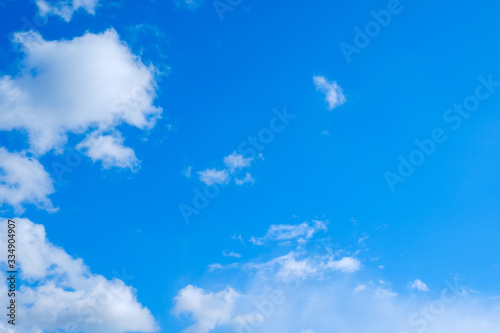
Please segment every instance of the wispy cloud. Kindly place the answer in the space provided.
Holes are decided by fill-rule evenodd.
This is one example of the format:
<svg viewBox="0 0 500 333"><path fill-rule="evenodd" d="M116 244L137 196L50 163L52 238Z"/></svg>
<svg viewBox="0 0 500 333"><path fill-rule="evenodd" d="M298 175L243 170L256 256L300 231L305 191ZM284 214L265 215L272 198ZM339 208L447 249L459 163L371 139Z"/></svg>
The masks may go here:
<svg viewBox="0 0 500 333"><path fill-rule="evenodd" d="M236 185L244 185L245 183L249 183L253 184L255 183L255 179L253 178L249 172L247 172L244 178L235 178L235 181Z"/></svg>
<svg viewBox="0 0 500 333"><path fill-rule="evenodd" d="M258 245L262 245L269 241L286 241L295 239L302 242L313 237L315 233L327 230L327 221L322 221L314 220L310 223L308 222L304 222L300 224L293 225L283 224L275 225L271 225L264 236L259 238L253 237L250 240L253 244Z"/></svg>
<svg viewBox="0 0 500 333"><path fill-rule="evenodd" d="M190 179L192 175L192 166L189 166L185 168L182 172L182 173L186 178Z"/></svg>
<svg viewBox="0 0 500 333"><path fill-rule="evenodd" d="M242 257L241 254L237 253L233 251L223 251L223 256L228 257L240 258Z"/></svg>
<svg viewBox="0 0 500 333"><path fill-rule="evenodd" d="M313 79L316 89L324 94L325 94L325 100L327 101L329 110L332 110L337 107L340 106L346 102L346 99L344 95L341 87L334 81L332 82L323 76L314 76Z"/></svg>

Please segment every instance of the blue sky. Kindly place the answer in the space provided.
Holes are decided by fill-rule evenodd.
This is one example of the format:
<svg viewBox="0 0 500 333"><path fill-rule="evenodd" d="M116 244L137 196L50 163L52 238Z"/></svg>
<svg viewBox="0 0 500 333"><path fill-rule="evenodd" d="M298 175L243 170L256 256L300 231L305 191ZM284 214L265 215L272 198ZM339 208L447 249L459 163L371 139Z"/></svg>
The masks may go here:
<svg viewBox="0 0 500 333"><path fill-rule="evenodd" d="M327 332L364 332L368 327L390 332L494 331L499 325L499 192L500 62L498 4L486 1L443 3L403 0L354 2L344 1L285 2L225 1L12 1L1 1L0 82L0 200L2 218L18 218L23 225L19 232L22 293L29 302L22 305L19 332L219 332ZM45 301L61 303L69 302L52 320L43 319ZM449 284L459 284L450 303L442 301ZM272 290L284 292L285 302L271 300ZM43 267L31 254L46 253ZM124 311L112 314L98 309L118 307ZM217 192L209 199L199 199L205 190ZM77 305L85 303L93 309L90 316ZM269 314L256 304L274 304ZM437 302L446 306L442 312L431 307ZM99 293L114 295L103 303ZM130 296L125 302L113 290ZM60 292L44 290L42 286L53 286ZM430 308L430 318L418 312ZM345 53L346 44L357 52ZM26 241L36 234L38 242Z"/></svg>

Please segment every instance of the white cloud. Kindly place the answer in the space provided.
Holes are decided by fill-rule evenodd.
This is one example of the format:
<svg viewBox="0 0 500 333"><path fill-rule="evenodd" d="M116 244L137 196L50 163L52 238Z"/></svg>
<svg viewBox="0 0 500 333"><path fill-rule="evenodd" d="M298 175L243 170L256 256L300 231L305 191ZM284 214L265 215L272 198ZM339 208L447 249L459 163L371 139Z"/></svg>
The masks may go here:
<svg viewBox="0 0 500 333"><path fill-rule="evenodd" d="M208 270L211 271L219 270L225 268L219 263L214 263L216 264L211 264L208 266Z"/></svg>
<svg viewBox="0 0 500 333"><path fill-rule="evenodd" d="M36 0L37 5L41 16L46 16L47 14L56 15L62 17L66 22L70 21L75 11L78 11L80 8L86 10L90 14L95 15L95 9L98 4L98 0Z"/></svg>
<svg viewBox="0 0 500 333"><path fill-rule="evenodd" d="M234 240L241 240L239 241L243 242L243 239L241 234L237 234L235 233L230 237Z"/></svg>
<svg viewBox="0 0 500 333"><path fill-rule="evenodd" d="M336 261L330 258L328 262L326 263L325 267L331 269L340 271L344 273L352 273L357 271L361 268L361 264L359 260L355 258L349 257L344 257L339 260Z"/></svg>
<svg viewBox="0 0 500 333"><path fill-rule="evenodd" d="M230 323L235 303L239 295L236 291L231 288L215 293L211 292L207 292L200 288L190 285L179 291L175 299L175 303L174 312L178 315L184 313L190 314L195 323L182 332L189 333L206 333L218 326Z"/></svg>
<svg viewBox="0 0 500 333"><path fill-rule="evenodd" d="M201 7L201 5L206 1L204 0L172 0L177 7L184 7L184 8L189 10L193 10L193 11Z"/></svg>
<svg viewBox="0 0 500 333"><path fill-rule="evenodd" d="M345 103L346 99L344 95L341 87L335 81L331 82L327 80L324 76L314 76L313 79L316 89L320 91L326 95L325 99L328 103L329 110L332 110L337 107Z"/></svg>
<svg viewBox="0 0 500 333"><path fill-rule="evenodd" d="M226 166L229 170L230 173L234 173L237 170L244 168L249 167L253 159L249 158L245 158L243 155L239 154L236 151L231 154L225 157L223 161Z"/></svg>
<svg viewBox="0 0 500 333"><path fill-rule="evenodd" d="M198 8L203 4L204 0L184 0L182 1L186 8L193 10Z"/></svg>
<svg viewBox="0 0 500 333"><path fill-rule="evenodd" d="M302 279L310 277L323 277L327 272L338 271L345 273L353 273L357 271L361 268L361 264L358 259L350 257L344 257L338 260L334 259L334 255L328 256L314 256L310 254L301 254L293 251L288 254L270 261L261 266L256 266L263 272L269 272L269 268L277 266L276 277L283 280L289 280L298 278Z"/></svg>
<svg viewBox="0 0 500 333"><path fill-rule="evenodd" d="M359 284L361 285L357 285L354 289L354 292L359 292L363 291L367 289L367 286L362 284Z"/></svg>
<svg viewBox="0 0 500 333"><path fill-rule="evenodd" d="M13 206L18 213L23 212L22 204L30 203L34 204L39 208L51 211L55 210L48 196L54 192L53 181L38 160L31 157L27 157L24 153L10 153L4 148L0 146L0 205L7 204Z"/></svg>
<svg viewBox="0 0 500 333"><path fill-rule="evenodd" d="M485 333L496 333L500 324L500 310L496 301L487 297L471 296L465 291L469 289L456 277L443 283L441 290L433 294L396 293L392 289L393 282L378 279L376 272L370 271L359 274L345 274L361 270L361 261L352 256L344 255L345 250L326 248L317 252L317 246L325 247L324 240L312 236L309 244L297 244L297 249L281 256L277 255L284 247L269 246L256 248L271 252L261 253L245 262L238 262L227 265L214 264L203 281L211 281L213 287L207 286L198 293L212 298L215 294L209 290L220 288L221 283L226 284L228 280L237 281L239 288L237 298L230 302L221 302L218 310L215 302L196 301L196 313L217 313L222 310L226 317L218 322L214 319L210 320L210 326L192 316L196 323L190 327L204 327L204 330L194 330L190 332L247 332L262 333L311 331L317 333L341 332L358 333L370 332L377 333L397 332L404 333L424 332L429 333L453 332L460 333L478 332ZM286 238L294 237L297 233L285 228ZM356 237L349 248L359 246ZM225 269L224 274L211 272ZM276 228L278 235L282 234L282 228ZM303 235L308 233L303 231L297 234ZM219 318L219 314L209 318Z"/></svg>
<svg viewBox="0 0 500 333"><path fill-rule="evenodd" d="M291 251L284 255L261 262L254 260L250 262L242 263L235 263L224 265L218 263L209 265L209 271L221 270L238 269L245 271L255 271L260 277L271 280L276 279L282 281L288 281L315 278L321 279L326 275L332 272L353 273L361 269L361 262L357 258L330 253L322 256L306 251L296 250L298 251Z"/></svg>
<svg viewBox="0 0 500 333"><path fill-rule="evenodd" d="M315 233L321 230L327 231L327 222L314 220L313 219L312 223L304 222L300 224L296 225L288 225L284 224L276 225L271 225L268 230L265 236L259 238L253 237L250 240L253 244L258 245L262 245L269 241L284 241L288 240L297 239L302 242L313 237Z"/></svg>
<svg viewBox="0 0 500 333"><path fill-rule="evenodd" d="M244 281L239 280L247 286L245 290L238 293L238 297L231 302L225 301L221 302L197 301L198 297L193 297L191 309L200 318L208 316L211 320L198 320L193 316L195 323L186 332L198 333L219 332L253 332L257 333L296 332L303 327L310 327L309 331L318 333L341 332L357 333L368 332L381 333L394 332L409 333L418 332L439 333L446 332L467 333L471 332L496 333L500 324L500 309L491 301L462 295L458 290L447 289L443 298L439 292L434 299L399 295L386 288L363 285L357 285L352 281L331 277L309 283L305 280L294 282L271 280L263 280L258 276L248 275ZM200 289L199 294L210 295L209 299L218 294L208 290ZM277 302L272 296L277 293L281 294L282 302ZM224 318L217 321L221 317L224 312Z"/></svg>
<svg viewBox="0 0 500 333"><path fill-rule="evenodd" d="M8 325L13 327L15 327L9 324L5 324L2 322L0 322L0 332L5 333L15 333L13 329L7 326ZM1 288L3 293L4 292L2 288L1 287L0 290ZM6 289L5 292L7 292ZM8 318L7 320L9 320Z"/></svg>
<svg viewBox="0 0 500 333"><path fill-rule="evenodd" d="M230 177L226 169L221 170L213 169L206 169L206 170L198 172L200 181L204 182L206 185L221 184L227 184L229 181Z"/></svg>
<svg viewBox="0 0 500 333"><path fill-rule="evenodd" d="M415 279L410 285L409 288L412 290L416 290L425 292L429 291L429 289L427 285L419 279Z"/></svg>
<svg viewBox="0 0 500 333"><path fill-rule="evenodd" d="M298 278L300 279L304 278L308 276L317 274L319 267L314 264L316 263L307 259L301 260L297 260L294 253L292 252L288 254L275 260L270 262L271 265L278 264L279 266L276 276L280 279L286 280Z"/></svg>
<svg viewBox="0 0 500 333"><path fill-rule="evenodd" d="M228 257L240 258L242 257L241 254L237 253L233 251L227 252L228 251L223 251L223 256Z"/></svg>
<svg viewBox="0 0 500 333"><path fill-rule="evenodd" d="M20 332L65 331L69 330L88 333L131 332L152 332L158 329L154 319L149 310L138 303L134 289L117 279L109 280L100 275L92 274L82 259L76 259L67 254L63 249L55 246L47 239L44 227L28 220L20 218L16 220L16 246L21 285L17 294L19 321L16 326ZM0 247L6 248L6 228L0 228ZM2 283L0 299L2 304L6 304L7 300ZM6 251L1 251L0 258L2 265L6 263ZM5 275L1 273L1 279L5 280ZM6 225L6 221L2 219L1 224Z"/></svg>
<svg viewBox="0 0 500 333"><path fill-rule="evenodd" d="M186 178L190 179L192 174L192 166L189 166L183 170L182 173Z"/></svg>
<svg viewBox="0 0 500 333"><path fill-rule="evenodd" d="M238 179L240 178L235 178L235 181L236 185L244 185L245 183L249 183L253 184L255 183L255 179L253 178L249 172L247 172L244 178Z"/></svg>
<svg viewBox="0 0 500 333"><path fill-rule="evenodd" d="M364 236L359 238L358 240L358 244L362 243L367 239L370 237L368 235L364 235Z"/></svg>
<svg viewBox="0 0 500 333"><path fill-rule="evenodd" d="M162 109L154 106L156 86L154 78L155 67L143 65L140 58L132 54L129 48L121 42L117 33L112 29L100 34L87 33L81 37L70 40L46 41L36 32L15 33L14 41L22 46L24 54L21 72L12 77L6 76L0 77L0 130L19 130L27 133L31 151L36 154L43 154L53 149L60 152L65 145L69 133L80 135L90 130L107 131L116 131L116 127L122 124L126 124L142 129L152 128Z"/></svg>
<svg viewBox="0 0 500 333"><path fill-rule="evenodd" d="M84 149L93 162L101 161L103 168L108 169L112 167L127 168L133 170L137 170L139 163L133 150L130 148L123 145L124 140L119 133L112 135L103 135L96 133L92 133L86 137L84 141L77 145L77 149Z"/></svg>
<svg viewBox="0 0 500 333"><path fill-rule="evenodd" d="M244 168L250 167L251 163L254 160L251 158L246 158L242 155L235 151L229 155L224 157L223 162L226 168L220 169L211 169L207 168L206 170L197 172L200 176L199 179L207 185L220 184L227 184L231 179L233 174L238 171ZM243 178L239 178L235 177L235 184L240 186L246 183L250 183L254 184L255 180L248 171Z"/></svg>

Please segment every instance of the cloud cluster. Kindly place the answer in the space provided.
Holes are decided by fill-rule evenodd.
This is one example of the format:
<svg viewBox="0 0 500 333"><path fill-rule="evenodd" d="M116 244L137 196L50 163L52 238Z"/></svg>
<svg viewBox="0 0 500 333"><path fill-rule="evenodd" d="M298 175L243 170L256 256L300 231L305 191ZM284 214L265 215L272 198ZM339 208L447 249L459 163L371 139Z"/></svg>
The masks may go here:
<svg viewBox="0 0 500 333"><path fill-rule="evenodd" d="M241 154L235 152L223 158L223 162L226 168L218 169L212 169L208 168L202 171L197 172L200 180L207 185L222 184L228 184L231 179L231 176L242 169L250 167L253 160L252 158L246 158ZM236 185L242 185L246 183L254 183L255 180L248 171L243 178L234 178Z"/></svg>
<svg viewBox="0 0 500 333"><path fill-rule="evenodd" d="M70 40L46 41L36 32L17 33L14 38L25 54L22 71L15 77L5 76L0 79L0 107L3 111L0 115L0 130L20 130L27 131L31 150L37 154L43 154L53 149L60 150L66 142L69 133L82 134L89 130L103 132L116 130L117 125L126 124L142 129L151 128L162 110L153 105L155 94L154 68L145 65L121 42L117 33L111 29L101 34L87 33L83 36Z"/></svg>
<svg viewBox="0 0 500 333"><path fill-rule="evenodd" d="M15 130L26 133L29 146L28 152L36 158L52 151L56 153L62 152L70 135L83 138L77 147L95 162L101 162L103 168L119 167L137 171L140 162L131 148L126 146L118 127L126 125L145 130L152 128L163 110L153 104L156 97L155 67L144 64L120 39L116 31L111 29L99 34L88 33L70 40L46 41L36 32L14 33L14 42L18 44L24 54L20 72L13 76L5 75L0 78L0 130L10 131ZM9 155L19 165L24 158L24 171L29 166L37 173L24 177L4 162L0 165L0 174L5 174L1 185L0 203L6 203L17 207L23 203L31 202L42 208L51 209L50 201L45 197L53 191L48 175L34 158ZM75 2L83 7L85 2ZM8 154L2 149L3 156Z"/></svg>
<svg viewBox="0 0 500 333"><path fill-rule="evenodd" d="M261 333L284 332L304 332L327 333L331 332L350 333L440 333L444 332L465 333L475 332L488 333L496 333L500 325L500 310L490 303L470 295L455 299L439 308L435 299L414 299L392 293L382 293L375 289L367 289L362 292L353 292L353 283L349 281L331 280L312 283L290 284L267 284L257 280L250 281L247 292L232 291L240 296L234 300L220 302L219 307L233 316L213 316L211 323L217 323L214 328L199 325L195 318L202 318L219 313L212 302L210 307L199 306L183 307L184 313L191 313L195 323L189 327L197 329L184 332L195 333L222 332ZM219 294L198 287L200 294L214 295ZM182 297L177 297L176 302L181 301Z"/></svg>
<svg viewBox="0 0 500 333"><path fill-rule="evenodd" d="M361 261L353 256L341 256L344 251L327 248L322 251L309 251L301 244L289 242L295 249L284 255L275 257L276 250L284 247L259 247L255 249L270 250L272 254L260 253L257 258L227 265L213 264L208 274L215 274L223 268L225 273L218 275L222 280L216 280L204 289L190 285L180 291L174 301L176 313L191 314L192 324L184 331L191 333L225 332L252 333L291 332L390 333L435 333L448 332L467 333L471 332L494 333L500 326L500 307L494 305L496 301L470 293L471 289L466 286L456 277L445 280L440 291L431 293L425 283L418 279L409 284L411 289L430 292L415 294L398 294L392 288L392 283L366 274L356 273L362 269ZM323 223L309 223L304 224L271 226L264 237L266 242L303 238L324 248L324 242L316 236L317 230L327 229ZM239 289L229 286L221 291L219 286L227 283L226 278L233 272L237 275Z"/></svg>
<svg viewBox="0 0 500 333"><path fill-rule="evenodd" d="M16 325L20 332L63 331L98 333L121 332L157 332L157 325L149 310L138 303L134 289L117 279L109 280L100 275L92 274L82 260L73 258L62 249L55 246L47 239L44 227L34 223L27 219L16 219L16 246L21 285L16 296L20 320ZM1 228L0 233L0 247L6 248L6 228ZM7 304L7 293L4 289L6 284L2 284L0 298L1 304ZM1 251L0 256L0 263L3 267L6 263L6 251ZM0 223L5 226L6 221L2 219ZM1 279L5 280L5 274L1 273Z"/></svg>
<svg viewBox="0 0 500 333"><path fill-rule="evenodd" d="M281 246L292 246L292 249L285 254L261 261L256 260L245 263L236 263L225 265L217 263L209 266L210 271L229 269L241 269L247 271L255 271L261 278L268 279L276 279L284 281L296 279L319 278L323 278L327 274L331 272L353 273L361 269L361 264L360 260L354 257L342 254L342 251L334 251L323 244L319 245L323 251L312 251L304 248L304 245L313 238L318 231L327 231L327 222L323 221L314 220L311 222L304 222L300 224L290 225L283 224L270 226L265 236L260 238L251 237L250 242L256 245L263 245L272 242L279 241ZM291 240L297 240L293 244Z"/></svg>

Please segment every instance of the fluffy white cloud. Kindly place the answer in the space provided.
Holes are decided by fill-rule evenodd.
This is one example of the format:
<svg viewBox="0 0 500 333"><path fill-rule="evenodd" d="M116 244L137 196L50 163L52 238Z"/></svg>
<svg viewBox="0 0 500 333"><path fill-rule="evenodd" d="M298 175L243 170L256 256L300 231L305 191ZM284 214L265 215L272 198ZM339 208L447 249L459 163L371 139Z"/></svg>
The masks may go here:
<svg viewBox="0 0 500 333"><path fill-rule="evenodd" d="M135 290L117 279L109 280L99 275L92 274L82 260L71 257L64 250L53 245L47 240L44 226L32 223L29 219L16 219L16 246L21 284L17 295L19 320L16 326L19 332L66 331L91 333L128 332L152 332L158 329L154 319L149 310L137 302ZM0 228L0 247L6 248L6 228ZM7 304L6 293L2 282L0 300L2 304ZM6 264L6 251L0 251L0 264ZM1 279L5 280L5 274L1 273ZM2 219L0 223L6 225L6 221Z"/></svg>
<svg viewBox="0 0 500 333"><path fill-rule="evenodd" d="M217 326L228 324L231 320L235 303L239 295L236 291L229 287L225 290L215 293L211 292L207 292L200 288L190 285L188 285L179 292L175 299L175 305L174 310L177 315L184 313L190 314L195 323L182 332L189 333L205 333L211 331Z"/></svg>
<svg viewBox="0 0 500 333"><path fill-rule="evenodd" d="M409 288L412 290L416 290L425 292L429 291L429 289L427 285L419 279L415 279L410 285Z"/></svg>
<svg viewBox="0 0 500 333"><path fill-rule="evenodd" d="M236 151L231 154L225 157L223 161L226 166L229 170L230 174L239 169L249 167L253 159L249 158L245 158L243 155L239 154Z"/></svg>
<svg viewBox="0 0 500 333"><path fill-rule="evenodd" d="M320 91L326 95L325 99L328 103L328 108L331 110L345 103L346 99L344 95L341 87L335 81L331 82L327 80L324 76L314 76L313 79L316 89Z"/></svg>
<svg viewBox="0 0 500 333"><path fill-rule="evenodd" d="M74 12L80 9L80 8L85 10L91 14L95 14L95 9L98 4L98 0L36 0L36 3L39 9L40 15L44 16L48 14L56 15L62 17L66 22L70 21Z"/></svg>
<svg viewBox="0 0 500 333"><path fill-rule="evenodd" d="M32 157L28 157L23 153L13 153L9 152L4 148L0 146L0 205L7 204L13 206L18 213L23 211L22 205L28 203L33 203L38 207L50 211L55 210L48 196L54 192L53 182L49 175L38 161Z"/></svg>
<svg viewBox="0 0 500 333"><path fill-rule="evenodd" d="M252 236L250 240L253 244L258 245L262 245L269 241L287 241L291 240L296 239L300 242L303 242L308 239L312 238L314 234L322 230L325 231L327 230L327 222L315 220L310 223L306 222L296 225L289 225L285 224L275 225L271 225L268 230L265 236L258 238Z"/></svg>
<svg viewBox="0 0 500 333"><path fill-rule="evenodd" d="M92 160L93 162L102 161L103 168L108 169L112 167L127 168L134 170L138 169L139 163L133 150L130 148L123 145L124 140L119 133L114 135L101 135L97 133L91 133L84 141L77 145L77 149L85 149L88 155Z"/></svg>
<svg viewBox="0 0 500 333"><path fill-rule="evenodd" d="M230 178L229 173L224 169L220 170L214 169L206 169L206 170L198 172L199 177L200 181L204 182L206 185L221 184L226 184L229 182Z"/></svg>
<svg viewBox="0 0 500 333"><path fill-rule="evenodd" d="M14 41L20 45L25 55L23 59L21 72L13 77L7 76L0 77L0 130L20 130L28 134L30 150L36 154L43 154L53 149L61 150L66 142L68 133L83 134L89 130L112 131L120 124L126 124L142 129L151 128L161 113L161 109L153 105L156 88L154 77L155 69L142 63L140 58L132 54L129 48L121 42L117 33L112 29L100 34L87 33L81 37L70 40L46 41L37 32L15 33Z"/></svg>

